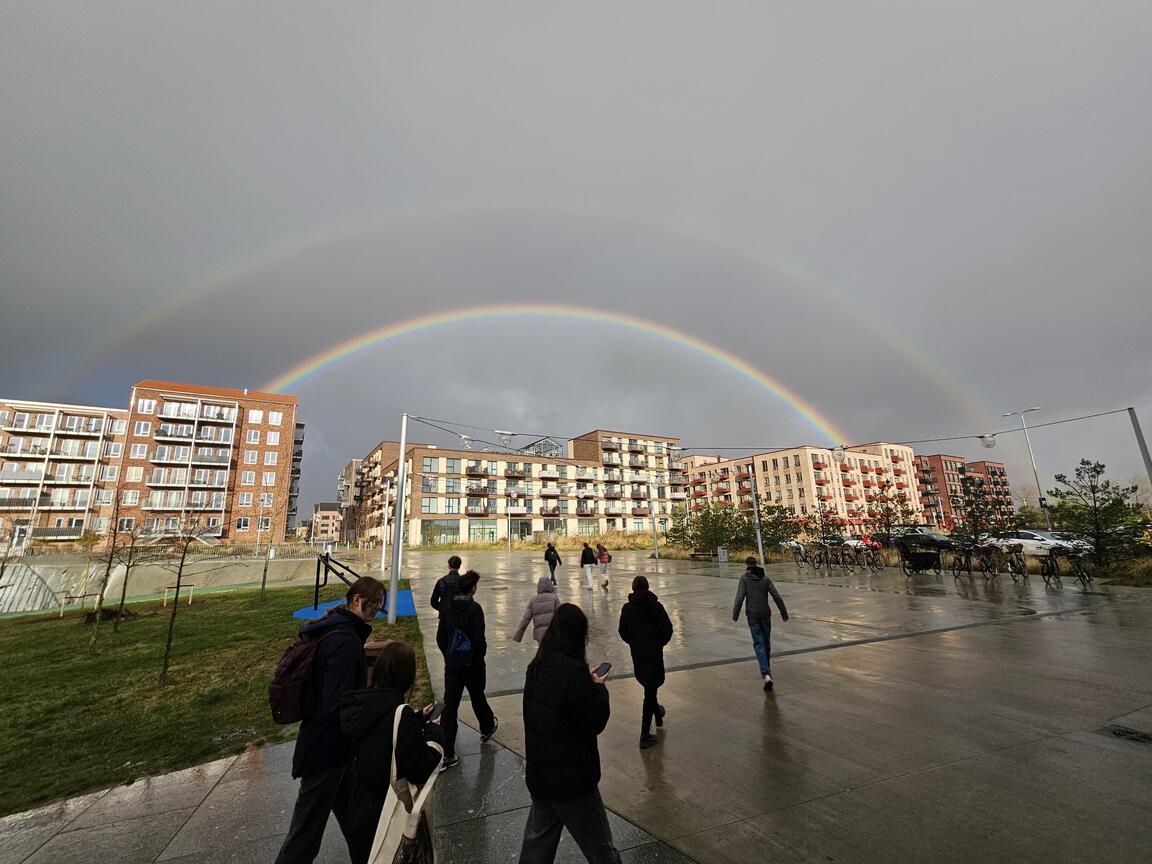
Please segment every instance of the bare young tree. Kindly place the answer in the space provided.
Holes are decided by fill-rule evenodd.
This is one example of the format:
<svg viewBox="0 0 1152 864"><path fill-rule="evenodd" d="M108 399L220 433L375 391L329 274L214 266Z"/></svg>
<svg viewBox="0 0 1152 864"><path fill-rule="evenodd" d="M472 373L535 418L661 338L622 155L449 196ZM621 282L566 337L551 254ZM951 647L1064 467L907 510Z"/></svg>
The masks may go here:
<svg viewBox="0 0 1152 864"><path fill-rule="evenodd" d="M287 518L289 498L287 494L277 495L273 493L265 493L272 495L272 502L268 509L268 515L264 517L268 519L269 527L269 540L264 551L260 595L261 600L266 600L266 587L268 570L274 547L272 537L278 525L283 525L285 530L285 537L287 537ZM258 521L258 534L261 527Z"/></svg>
<svg viewBox="0 0 1152 864"><path fill-rule="evenodd" d="M872 499L868 511L868 521L872 530L888 535L889 541L894 530L900 527L911 525L917 520L916 512L904 491L896 489L891 481L885 480L871 493Z"/></svg>
<svg viewBox="0 0 1152 864"><path fill-rule="evenodd" d="M120 623L123 619L129 581L133 569L139 566L158 563L168 558L170 554L167 545L157 545L158 538L151 530L139 525L134 525L132 529L118 531L110 550L113 558L123 569L121 592L117 612L113 622L113 632L118 632ZM107 586L108 576L104 585Z"/></svg>

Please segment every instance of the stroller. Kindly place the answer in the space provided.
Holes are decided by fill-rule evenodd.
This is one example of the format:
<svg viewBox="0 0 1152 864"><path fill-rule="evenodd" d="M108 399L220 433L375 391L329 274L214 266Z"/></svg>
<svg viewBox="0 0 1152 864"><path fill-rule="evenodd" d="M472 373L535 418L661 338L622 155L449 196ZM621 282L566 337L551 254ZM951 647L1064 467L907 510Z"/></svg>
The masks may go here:
<svg viewBox="0 0 1152 864"><path fill-rule="evenodd" d="M907 578L930 570L937 576L941 575L942 568L939 548L934 544L917 543L910 537L899 539L896 544L900 557L902 569Z"/></svg>

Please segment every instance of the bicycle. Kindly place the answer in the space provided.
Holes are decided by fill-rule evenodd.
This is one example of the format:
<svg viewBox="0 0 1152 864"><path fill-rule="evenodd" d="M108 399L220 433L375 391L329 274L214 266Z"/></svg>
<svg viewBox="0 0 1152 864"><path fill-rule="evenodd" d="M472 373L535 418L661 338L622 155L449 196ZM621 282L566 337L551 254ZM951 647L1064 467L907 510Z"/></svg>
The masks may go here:
<svg viewBox="0 0 1152 864"><path fill-rule="evenodd" d="M971 548L965 547L954 549L951 567L952 574L955 578L959 578L960 574L966 571L969 577L973 575L972 552Z"/></svg>
<svg viewBox="0 0 1152 864"><path fill-rule="evenodd" d="M1067 551L1065 555L1068 561L1072 573L1085 589L1093 580L1092 575L1085 563L1085 554L1077 552Z"/></svg>
<svg viewBox="0 0 1152 864"><path fill-rule="evenodd" d="M1051 585L1054 580L1057 585L1061 585L1060 569L1058 560L1054 549L1046 556L1040 556L1040 572L1046 585Z"/></svg>
<svg viewBox="0 0 1152 864"><path fill-rule="evenodd" d="M871 572L878 572L882 570L886 567L886 562L881 550L876 549L863 552L866 559L866 565Z"/></svg>
<svg viewBox="0 0 1152 864"><path fill-rule="evenodd" d="M793 554L795 563L798 569L802 569L805 564L811 564L810 557L808 551L804 545L796 541L789 541L780 544L782 550L790 550Z"/></svg>
<svg viewBox="0 0 1152 864"><path fill-rule="evenodd" d="M977 562L978 568L986 580L999 575L996 557L999 551L997 547L989 545L977 548Z"/></svg>
<svg viewBox="0 0 1152 864"><path fill-rule="evenodd" d="M1019 581L1020 578L1028 579L1028 575L1025 558L1022 553L1023 548L1022 544L1012 544L1003 549L1004 568L1011 576L1014 581Z"/></svg>

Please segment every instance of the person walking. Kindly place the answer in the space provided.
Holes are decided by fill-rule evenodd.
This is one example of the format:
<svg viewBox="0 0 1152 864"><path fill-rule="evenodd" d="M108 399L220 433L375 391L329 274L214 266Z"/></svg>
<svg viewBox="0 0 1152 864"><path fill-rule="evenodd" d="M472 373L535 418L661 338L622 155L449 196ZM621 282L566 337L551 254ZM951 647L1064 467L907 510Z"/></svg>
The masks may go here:
<svg viewBox="0 0 1152 864"><path fill-rule="evenodd" d="M567 829L589 863L596 864L619 864L620 860L598 787L601 774L597 738L606 726L610 716L610 702L604 676L596 676L587 666L588 620L580 608L571 603L560 604L527 671L523 699L526 768L525 779L532 800L519 857L520 864L553 864L563 829Z"/></svg>
<svg viewBox="0 0 1152 864"><path fill-rule="evenodd" d="M594 588L593 575L593 569L597 562L597 554L586 541L584 541L580 562L587 580L587 587L590 591Z"/></svg>
<svg viewBox="0 0 1152 864"><path fill-rule="evenodd" d="M460 759L454 754L458 725L458 712L464 690L467 689L480 730L482 742L487 742L497 730L498 722L485 697L486 674L485 657L486 653L485 624L482 606L474 599L480 576L476 571L470 570L460 576L457 592L446 611L441 617L437 632L437 644L445 658L444 710L441 719L444 732L444 760L441 770L446 770L458 764Z"/></svg>
<svg viewBox="0 0 1152 864"><path fill-rule="evenodd" d="M513 637L514 641L521 642L529 623L533 625L533 638L538 644L551 623L556 609L561 604L555 591L555 583L548 578L541 576L538 582L536 595L528 602L527 607L520 623Z"/></svg>
<svg viewBox="0 0 1152 864"><path fill-rule="evenodd" d="M629 645L636 679L644 689L640 743L640 749L647 749L657 744L659 739L650 731L653 718L657 727L662 727L666 711L658 702L658 690L665 680L663 649L673 636L673 626L664 607L650 590L647 578L641 574L633 578L631 594L621 611L618 631L622 640Z"/></svg>
<svg viewBox="0 0 1152 864"><path fill-rule="evenodd" d="M742 605L746 604L746 616L753 642L754 649L764 681L764 691L772 690L774 686L770 667L771 643L771 609L768 601L770 596L778 608L784 622L789 621L789 615L781 595L754 556L745 558L747 569L740 579L733 609L733 620L738 621Z"/></svg>
<svg viewBox="0 0 1152 864"><path fill-rule="evenodd" d="M441 761L443 750L443 732L439 721L426 721L435 705L428 705L420 713L404 703L415 682L416 656L412 646L400 641L389 641L383 647L373 667L372 688L346 693L340 711L341 729L357 749L357 755L350 769L352 780L348 809L350 828L349 848L352 864L367 864L390 783L395 711L403 705L395 749L397 778L420 787L427 782Z"/></svg>
<svg viewBox="0 0 1152 864"><path fill-rule="evenodd" d="M312 663L312 692L317 695L316 709L301 722L293 754L292 777L301 781L287 834L275 860L277 864L311 864L319 852L330 813L334 813L351 852L355 841L349 809L351 783L346 770L353 757L353 746L341 729L339 711L341 700L345 693L366 687L367 663L363 645L371 633L370 622L384 603L385 587L381 581L363 576L350 586L344 604L330 611L325 618L302 626L299 634L318 640Z"/></svg>
<svg viewBox="0 0 1152 864"><path fill-rule="evenodd" d="M460 577L459 570L463 563L459 556L453 555L448 560L449 572L435 583L433 592L429 602L432 608L442 613L442 610L447 608L458 587L458 582Z"/></svg>
<svg viewBox="0 0 1152 864"><path fill-rule="evenodd" d="M549 567L551 582L554 587L557 584L555 575L556 567L562 564L560 556L552 543L548 543L545 553L545 560Z"/></svg>
<svg viewBox="0 0 1152 864"><path fill-rule="evenodd" d="M597 544L596 550L597 552L597 559L599 563L602 588L607 589L609 583L608 570L612 557L608 550L601 544Z"/></svg>

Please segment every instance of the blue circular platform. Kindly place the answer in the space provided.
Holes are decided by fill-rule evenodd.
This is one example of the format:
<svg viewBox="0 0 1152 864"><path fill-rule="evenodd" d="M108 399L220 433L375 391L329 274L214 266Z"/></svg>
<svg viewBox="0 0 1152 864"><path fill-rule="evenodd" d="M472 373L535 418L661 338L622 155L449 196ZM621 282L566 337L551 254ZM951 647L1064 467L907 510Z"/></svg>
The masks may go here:
<svg viewBox="0 0 1152 864"><path fill-rule="evenodd" d="M304 607L294 612L292 617L298 620L307 621L316 620L324 617L329 610L344 603L343 599L320 603L317 609L310 606ZM403 589L393 595L389 594L389 604L395 596L397 603L397 617L416 617L416 611L411 590ZM377 613L376 618L387 618L387 609Z"/></svg>

